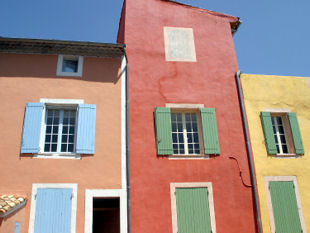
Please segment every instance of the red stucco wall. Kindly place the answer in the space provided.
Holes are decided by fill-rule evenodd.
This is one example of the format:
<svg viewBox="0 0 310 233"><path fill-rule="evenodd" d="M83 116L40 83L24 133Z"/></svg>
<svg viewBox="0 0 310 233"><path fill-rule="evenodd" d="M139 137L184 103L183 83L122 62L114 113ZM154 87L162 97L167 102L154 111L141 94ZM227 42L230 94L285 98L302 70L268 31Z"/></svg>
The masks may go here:
<svg viewBox="0 0 310 233"><path fill-rule="evenodd" d="M249 170L236 86L234 76L238 69L233 42L230 25L237 18L218 16L206 11L159 0L127 0L125 27L120 29L125 32L125 38L130 66L129 73L130 107L130 156L132 233L156 233L160 232L171 233L172 227L170 189L170 182L212 182L213 188L216 225L217 233L226 233L255 232L255 225L254 208L251 189L243 184L240 175L240 169L245 183L250 184ZM203 104L207 107L216 109L221 155L209 159L193 160L170 160L166 157L157 157L156 152L155 133L153 112L155 107L164 107L166 103L180 103ZM193 28L197 58L197 62L165 62L163 26ZM229 158L231 155L239 162L239 168L235 160Z"/></svg>

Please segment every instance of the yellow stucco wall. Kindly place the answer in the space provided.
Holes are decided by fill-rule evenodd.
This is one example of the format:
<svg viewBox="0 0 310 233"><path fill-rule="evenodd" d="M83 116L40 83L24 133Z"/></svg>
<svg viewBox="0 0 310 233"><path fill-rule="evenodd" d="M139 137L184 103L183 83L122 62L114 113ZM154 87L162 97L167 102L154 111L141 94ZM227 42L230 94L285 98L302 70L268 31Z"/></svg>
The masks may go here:
<svg viewBox="0 0 310 233"><path fill-rule="evenodd" d="M298 184L307 233L310 231L310 78L300 77L276 76L259 75L241 74L241 80L248 123L255 166L259 197L263 229L264 233L270 233L270 221L267 203L267 199L264 181L264 176L296 176ZM284 109L297 113L298 120L301 132L305 153L305 155L292 158L281 158L268 155L266 149L260 115L260 111L270 111L270 109Z"/></svg>

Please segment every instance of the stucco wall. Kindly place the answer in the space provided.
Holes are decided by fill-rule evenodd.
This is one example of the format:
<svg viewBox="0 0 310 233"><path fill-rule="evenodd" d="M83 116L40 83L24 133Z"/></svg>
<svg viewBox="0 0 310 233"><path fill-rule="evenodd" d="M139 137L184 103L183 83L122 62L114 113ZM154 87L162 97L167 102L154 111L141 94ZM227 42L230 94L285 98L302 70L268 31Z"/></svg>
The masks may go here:
<svg viewBox="0 0 310 233"><path fill-rule="evenodd" d="M238 232L255 232L255 223L251 188L245 186L242 182L238 165L235 160L228 158L234 156L239 163L245 183L250 184L248 164L234 74L238 69L231 32L230 21L237 18L216 16L203 10L157 0L140 0L136 1L128 0L126 4L125 34L129 63L130 117L130 156L132 233L145 233L172 232L172 225L170 191L170 182L212 182L213 187L216 225L217 233ZM216 112L221 155L206 159L170 159L156 155L156 146L154 120L154 107L164 107L166 103L191 104L202 104L206 107L215 108ZM164 27L193 28L197 62L169 62L165 61Z"/></svg>
<svg viewBox="0 0 310 233"><path fill-rule="evenodd" d="M309 78L258 75L242 74L241 79L248 123L250 132L253 154L255 165L260 202L263 229L265 233L270 232L270 223L267 202L266 191L264 181L264 176L296 176L298 184L304 217L306 224L306 228L310 230L310 181L310 160L309 156L310 146L310 93ZM297 113L300 128L305 152L305 155L294 158L277 158L273 156L268 156L266 149L260 115L260 111L266 111L266 109L286 109Z"/></svg>
<svg viewBox="0 0 310 233"><path fill-rule="evenodd" d="M57 55L34 55L12 54L0 54L0 95L1 103L0 126L0 159L1 163L0 178L0 194L22 194L27 196L29 200L24 209L24 219L21 233L28 232L32 183L78 183L77 226L77 233L84 233L84 217L85 189L121 189L121 86L120 73L121 59L111 59L84 57L83 77L56 77ZM84 156L80 159L42 159L24 156L20 156L20 148L25 107L27 102L40 102L40 98L63 99L84 99L85 104L97 104L96 122L95 155ZM3 221L0 230L4 227L7 221Z"/></svg>

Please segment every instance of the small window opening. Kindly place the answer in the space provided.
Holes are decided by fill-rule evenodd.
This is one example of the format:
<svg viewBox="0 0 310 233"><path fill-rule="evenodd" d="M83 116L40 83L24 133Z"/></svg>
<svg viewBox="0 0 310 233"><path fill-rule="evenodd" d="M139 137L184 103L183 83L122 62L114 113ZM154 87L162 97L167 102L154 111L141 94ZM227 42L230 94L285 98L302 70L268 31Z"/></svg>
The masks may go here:
<svg viewBox="0 0 310 233"><path fill-rule="evenodd" d="M119 198L94 198L93 201L93 233L102 233L100 232L109 233L120 233L120 202Z"/></svg>
<svg viewBox="0 0 310 233"><path fill-rule="evenodd" d="M78 72L78 57L74 58L66 58L64 57L62 69L62 72L74 72L74 73Z"/></svg>

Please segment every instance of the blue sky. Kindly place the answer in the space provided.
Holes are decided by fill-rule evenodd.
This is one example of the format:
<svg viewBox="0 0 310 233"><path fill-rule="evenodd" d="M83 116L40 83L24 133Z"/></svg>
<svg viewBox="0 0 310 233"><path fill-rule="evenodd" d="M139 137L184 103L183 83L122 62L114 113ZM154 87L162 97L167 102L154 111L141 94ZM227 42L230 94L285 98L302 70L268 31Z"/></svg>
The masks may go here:
<svg viewBox="0 0 310 233"><path fill-rule="evenodd" d="M235 46L240 70L245 73L303 76L310 77L310 47L309 43L310 33L310 0L304 0L218 0L178 0L184 3L240 17L243 23L234 37ZM0 36L9 37L35 38L105 42L116 42L116 38L121 9L123 0L29 0L25 1L19 0L0 0Z"/></svg>

